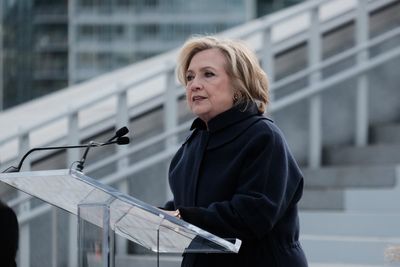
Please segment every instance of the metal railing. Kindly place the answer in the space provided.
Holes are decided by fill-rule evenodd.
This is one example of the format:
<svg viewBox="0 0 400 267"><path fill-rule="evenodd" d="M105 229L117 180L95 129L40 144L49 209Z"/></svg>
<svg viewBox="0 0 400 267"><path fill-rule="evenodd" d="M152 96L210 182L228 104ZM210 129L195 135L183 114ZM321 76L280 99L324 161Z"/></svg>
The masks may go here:
<svg viewBox="0 0 400 267"><path fill-rule="evenodd" d="M248 40L259 40L254 43L262 64L269 76L271 84L272 100L268 112L272 113L287 108L300 101L308 101L309 115L309 139L308 166L317 169L321 164L322 138L322 102L321 93L335 88L334 86L346 80L357 78L355 142L359 146L366 145L368 138L368 86L365 73L370 70L400 55L400 46L371 57L368 53L368 49L400 35L400 26L373 38L369 38L369 19L371 12L396 1L383 0L377 1L359 0L357 4L342 15L325 21L321 20L321 9L335 0L318 0L306 2L287 11L260 19L251 23L250 27L246 26L222 33L223 36ZM175 84L175 62L172 56L150 71L134 79L121 80L110 85L109 90L99 94L89 100L76 104L63 113L31 126L21 129L19 133L10 135L0 141L0 146L18 146L19 156L31 148L30 140L34 132L63 120L68 124L65 130L54 137L52 141L43 145L59 143L66 139L69 144L76 144L94 134L114 127L116 128L128 124L130 119L159 107L164 109L164 132L141 143L122 150L87 167L87 173L113 163L118 163L117 171L101 179L104 183L121 184L120 189L126 190L126 178L157 163L168 160L177 150L177 135L189 127L190 122L178 123L177 103L185 91ZM350 21L355 21L355 46L345 51L323 60L321 42L325 33ZM277 81L274 67L276 55L288 48L307 42L308 54L308 67ZM50 206L44 205L30 209L29 204L30 197L22 194L10 201L9 205L20 210L19 219L22 228L21 243L29 244L29 221L51 210ZM294 36L277 41L273 37L277 25L299 15L309 17L309 28L305 29ZM162 79L164 89L138 104L131 105L128 96L136 88L154 79ZM92 123L79 121L83 112L90 108L111 100L115 101L115 111L100 118ZM126 159L137 152L159 142L165 142L165 149L130 166L126 164ZM325 78L321 74L324 69L348 58L357 57L355 66ZM309 80L308 85L288 95L279 98L275 97L275 93L291 83L305 78ZM25 245L20 248L20 266L25 267L29 266L29 245ZM67 161L72 162L80 157L77 150L69 150ZM71 251L69 266L75 266L75 254ZM25 164L25 171L30 169L29 159ZM31 161L37 159L43 155L32 156ZM71 226L71 233L77 230ZM57 260L52 260L55 265ZM71 248L75 245L71 242Z"/></svg>

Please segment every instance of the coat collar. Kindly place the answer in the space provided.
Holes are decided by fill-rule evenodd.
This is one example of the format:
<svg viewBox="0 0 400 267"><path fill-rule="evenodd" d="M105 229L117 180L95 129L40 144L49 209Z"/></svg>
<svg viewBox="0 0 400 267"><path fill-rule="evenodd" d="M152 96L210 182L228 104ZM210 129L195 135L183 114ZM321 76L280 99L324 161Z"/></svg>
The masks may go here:
<svg viewBox="0 0 400 267"><path fill-rule="evenodd" d="M242 104L233 106L232 108L218 115L211 119L208 123L208 130L210 133L214 133L239 122L251 116L260 115L256 103L249 103L247 104ZM207 126L204 121L203 122L200 118L196 118L192 124L190 130L196 130L194 129L202 130L206 130Z"/></svg>
<svg viewBox="0 0 400 267"><path fill-rule="evenodd" d="M208 131L205 123L201 119L197 118L192 125L191 130L194 130L191 135L187 139L185 143L191 142L190 141L193 137L202 132L210 134L210 138L207 143L207 150L214 149L232 141L242 134L247 129L259 120L267 119L261 115L255 103L252 103L247 105L238 105L218 115L208 122Z"/></svg>

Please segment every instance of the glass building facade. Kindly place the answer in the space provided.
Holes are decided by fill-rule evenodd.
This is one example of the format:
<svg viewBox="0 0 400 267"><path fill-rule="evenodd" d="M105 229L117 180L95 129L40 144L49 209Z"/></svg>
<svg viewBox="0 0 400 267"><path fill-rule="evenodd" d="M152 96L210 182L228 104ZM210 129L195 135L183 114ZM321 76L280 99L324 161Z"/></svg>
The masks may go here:
<svg viewBox="0 0 400 267"><path fill-rule="evenodd" d="M194 33L208 33L213 34L244 22L255 17L251 9L250 2L243 0L208 0L198 1L176 0L110 0L106 1L90 0L78 0L70 2L70 20L74 22L70 34L70 48L73 52L70 56L70 81L73 83L82 81L97 75L146 58L177 47L190 35Z"/></svg>
<svg viewBox="0 0 400 267"><path fill-rule="evenodd" d="M0 88L2 95L1 107L4 109L40 96L44 95L67 85L68 77L67 66L68 52L67 31L68 27L67 6L68 0L31 0L27 1L9 0L4 0L0 2L1 8L1 27L2 31L1 40L1 71Z"/></svg>
<svg viewBox="0 0 400 267"><path fill-rule="evenodd" d="M0 110L7 108L65 87L177 47L191 34L213 34L243 23L254 18L302 1L299 0L149 0L1 0L0 5L0 48L1 52L0 63Z"/></svg>

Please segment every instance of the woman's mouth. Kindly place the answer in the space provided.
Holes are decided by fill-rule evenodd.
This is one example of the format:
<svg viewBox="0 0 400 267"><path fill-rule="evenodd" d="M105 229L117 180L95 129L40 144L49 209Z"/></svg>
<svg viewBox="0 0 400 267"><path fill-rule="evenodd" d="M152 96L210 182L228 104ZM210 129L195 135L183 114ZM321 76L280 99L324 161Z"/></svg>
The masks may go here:
<svg viewBox="0 0 400 267"><path fill-rule="evenodd" d="M192 99L193 102L200 101L206 99L206 97L200 96L193 96Z"/></svg>

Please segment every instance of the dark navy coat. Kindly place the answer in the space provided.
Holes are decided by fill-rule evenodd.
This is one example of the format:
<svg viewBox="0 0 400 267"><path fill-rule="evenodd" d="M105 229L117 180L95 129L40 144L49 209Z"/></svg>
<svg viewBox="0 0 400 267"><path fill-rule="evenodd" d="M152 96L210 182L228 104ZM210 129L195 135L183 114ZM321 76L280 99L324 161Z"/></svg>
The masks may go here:
<svg viewBox="0 0 400 267"><path fill-rule="evenodd" d="M220 267L224 266L307 267L306 259L299 242L299 224L297 204L302 195L303 177L287 145L281 132L274 123L260 115L255 104L250 104L245 111L243 107L235 107L216 116L208 122L208 129L203 121L196 119L191 126L192 133L172 159L169 172L169 180L174 200L167 203L165 208L170 210L179 209L183 220L224 238L239 238L243 242L238 254L199 254L185 253L182 266Z"/></svg>
<svg viewBox="0 0 400 267"><path fill-rule="evenodd" d="M16 265L15 259L18 247L18 238L19 234L17 217L13 210L0 201L0 267L15 267Z"/></svg>

